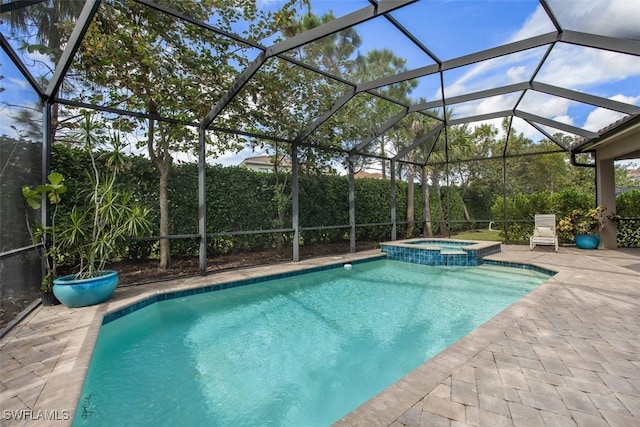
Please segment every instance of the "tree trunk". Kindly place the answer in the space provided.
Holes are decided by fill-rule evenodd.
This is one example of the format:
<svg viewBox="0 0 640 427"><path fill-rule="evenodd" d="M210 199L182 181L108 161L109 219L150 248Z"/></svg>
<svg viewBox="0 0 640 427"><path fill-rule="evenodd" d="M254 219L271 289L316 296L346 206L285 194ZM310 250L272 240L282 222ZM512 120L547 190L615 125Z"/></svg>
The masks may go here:
<svg viewBox="0 0 640 427"><path fill-rule="evenodd" d="M382 135L380 138L380 153L381 159L384 159L386 155L384 144L385 146L384 138ZM381 168L382 178L385 179L387 178L386 169L386 162L385 160L381 160Z"/></svg>
<svg viewBox="0 0 640 427"><path fill-rule="evenodd" d="M442 196L441 193L441 189L439 183L439 177L437 171L434 170L432 174L432 178L438 199L438 203L439 221L440 226L439 233L441 236L445 236L449 234L448 226L447 226L444 213Z"/></svg>
<svg viewBox="0 0 640 427"><path fill-rule="evenodd" d="M286 175L281 175L279 166L281 161L284 157L284 154L279 155L279 147L276 146L276 149L274 155L274 172L275 176L274 197L277 202L277 212L278 228L285 228L285 221L286 215L285 210L290 196L292 195L285 196L286 184ZM276 235L276 253L281 256L282 256L284 252L285 236L283 232L278 232ZM284 178L282 183L280 178Z"/></svg>
<svg viewBox="0 0 640 427"><path fill-rule="evenodd" d="M469 227L470 230L472 222L468 208L464 200L462 200L462 204L465 217L466 220Z"/></svg>
<svg viewBox="0 0 640 427"><path fill-rule="evenodd" d="M169 236L169 213L168 192L169 172L169 168L163 165L161 166L157 165L160 172L159 193L160 223L160 236ZM160 248L160 260L159 269L167 269L171 267L170 242L168 238L161 238L159 246Z"/></svg>
<svg viewBox="0 0 640 427"><path fill-rule="evenodd" d="M150 119L148 132L147 145L149 155L152 162L158 170L160 175L158 196L159 200L160 219L159 230L160 236L169 236L169 214L168 191L169 177L173 159L169 153L168 142L162 128L160 127L161 138L157 153L154 141L155 137L155 120ZM167 269L171 267L170 242L168 238L161 238L159 243L160 255L159 269Z"/></svg>
<svg viewBox="0 0 640 427"><path fill-rule="evenodd" d="M406 237L410 239L413 235L415 226L413 220L414 222L414 169L413 165L407 165L407 210L406 214L407 220L407 224Z"/></svg>
<svg viewBox="0 0 640 427"><path fill-rule="evenodd" d="M430 196L428 184L426 178L426 174L424 166L421 171L421 176L423 200L423 211L425 226L425 237L433 238L433 229L431 221L430 204L429 196Z"/></svg>

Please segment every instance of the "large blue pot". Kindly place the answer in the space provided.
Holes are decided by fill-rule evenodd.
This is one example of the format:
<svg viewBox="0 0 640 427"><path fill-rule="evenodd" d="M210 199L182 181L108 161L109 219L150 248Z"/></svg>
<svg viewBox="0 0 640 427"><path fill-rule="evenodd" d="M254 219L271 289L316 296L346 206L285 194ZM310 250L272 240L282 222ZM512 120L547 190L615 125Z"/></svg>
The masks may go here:
<svg viewBox="0 0 640 427"><path fill-rule="evenodd" d="M60 302L68 307L80 307L92 305L100 303L110 298L117 286L119 277L117 271L109 270L101 271L99 276L86 279L76 279L76 274L64 276L54 279L53 293Z"/></svg>
<svg viewBox="0 0 640 427"><path fill-rule="evenodd" d="M600 235L596 235L576 234L575 237L575 242L577 247L583 249L597 249L599 245L600 239Z"/></svg>

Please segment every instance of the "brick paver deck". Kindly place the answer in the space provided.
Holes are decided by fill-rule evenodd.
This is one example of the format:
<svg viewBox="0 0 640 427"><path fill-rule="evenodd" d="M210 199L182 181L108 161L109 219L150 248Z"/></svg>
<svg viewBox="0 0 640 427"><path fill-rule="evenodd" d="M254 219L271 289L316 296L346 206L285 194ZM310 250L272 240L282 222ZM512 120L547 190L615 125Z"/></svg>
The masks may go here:
<svg viewBox="0 0 640 427"><path fill-rule="evenodd" d="M531 253L526 246L503 246L503 251L488 258L498 260L533 264L559 272L554 277L474 331L339 421L340 426L640 426L640 249L584 251L562 247L558 253L542 246ZM340 256L230 272L157 284L118 289L108 302L97 306L74 309L62 307L39 307L0 340L0 422L3 426L42 425L70 426L103 314L158 292L199 286L369 256L379 251Z"/></svg>

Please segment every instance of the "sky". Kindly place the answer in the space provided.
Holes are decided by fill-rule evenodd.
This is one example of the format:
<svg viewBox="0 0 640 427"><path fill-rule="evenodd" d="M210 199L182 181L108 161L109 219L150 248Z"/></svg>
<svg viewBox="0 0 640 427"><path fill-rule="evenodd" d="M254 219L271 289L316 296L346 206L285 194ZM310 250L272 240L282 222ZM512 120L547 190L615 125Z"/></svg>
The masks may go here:
<svg viewBox="0 0 640 427"><path fill-rule="evenodd" d="M439 60L444 61L503 44L554 31L554 27L539 3L534 0L422 0L390 14L416 36ZM536 76L537 81L640 106L640 58L567 44L557 44ZM640 40L640 0L548 0L561 26L566 29L609 36L619 36ZM453 69L443 73L446 97L529 80L546 51L546 46L496 59ZM566 99L529 91L518 106L520 110L593 131L597 131L624 116L620 113L575 102ZM358 53L364 54L373 49L390 49L398 56L406 58L406 69L413 69L433 64L434 60L409 42L386 19L379 18L355 27L363 40ZM520 94L510 94L452 106L455 118L472 116L493 111L513 108ZM0 55L0 75L6 76L0 83L5 90L0 96L0 101L5 102L18 98L29 99L34 97L24 80L19 79L3 51ZM368 6L367 0L311 0L312 12L321 15L330 10L338 17ZM436 100L441 98L441 83L437 74L419 79L412 96L416 99ZM516 130L535 141L542 138L542 134L517 117L513 122ZM225 164L239 164L243 157L262 154L248 149L240 153L227 153L216 161ZM284 0L258 0L258 7L273 10L281 6ZM7 128L7 120L0 122L0 133L11 134L12 130ZM490 122L500 128L501 118ZM0 104L0 118L4 110ZM553 134L556 129L546 129Z"/></svg>

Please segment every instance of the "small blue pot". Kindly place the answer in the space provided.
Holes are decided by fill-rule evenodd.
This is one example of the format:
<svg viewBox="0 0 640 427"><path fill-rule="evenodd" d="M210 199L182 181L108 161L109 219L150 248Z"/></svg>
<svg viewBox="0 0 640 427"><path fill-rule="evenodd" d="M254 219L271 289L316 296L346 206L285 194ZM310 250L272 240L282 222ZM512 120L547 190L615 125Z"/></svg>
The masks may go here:
<svg viewBox="0 0 640 427"><path fill-rule="evenodd" d="M600 235L596 235L576 234L575 237L575 242L577 247L581 249L597 249L599 245L600 239Z"/></svg>
<svg viewBox="0 0 640 427"><path fill-rule="evenodd" d="M117 271L109 270L101 271L99 276L86 279L76 279L76 274L64 276L54 279L53 293L58 300L67 307L80 307L92 305L100 303L110 298L117 286L119 277Z"/></svg>

